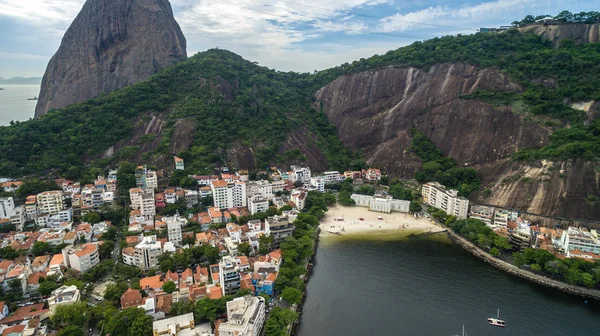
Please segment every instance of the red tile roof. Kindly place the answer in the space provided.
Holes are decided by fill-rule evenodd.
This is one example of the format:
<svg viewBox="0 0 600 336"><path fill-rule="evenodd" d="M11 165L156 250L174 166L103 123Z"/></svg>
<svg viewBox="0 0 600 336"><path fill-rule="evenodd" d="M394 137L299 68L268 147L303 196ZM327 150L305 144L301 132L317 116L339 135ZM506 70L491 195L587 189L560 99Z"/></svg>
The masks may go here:
<svg viewBox="0 0 600 336"><path fill-rule="evenodd" d="M134 290L136 289L129 288L122 296L120 299L121 307L123 309L134 307L136 307L142 304L142 296L139 290Z"/></svg>

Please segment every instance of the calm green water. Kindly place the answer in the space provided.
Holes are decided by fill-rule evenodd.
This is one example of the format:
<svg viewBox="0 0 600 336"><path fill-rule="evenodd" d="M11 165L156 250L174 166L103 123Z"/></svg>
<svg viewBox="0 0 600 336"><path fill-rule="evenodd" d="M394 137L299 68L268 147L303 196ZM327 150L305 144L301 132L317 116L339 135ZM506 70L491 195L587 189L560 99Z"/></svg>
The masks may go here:
<svg viewBox="0 0 600 336"><path fill-rule="evenodd" d="M37 101L29 101L28 98L32 98L38 96L40 91L40 85L0 85L4 90L0 90L0 126L9 125L10 121L24 121L33 118Z"/></svg>
<svg viewBox="0 0 600 336"><path fill-rule="evenodd" d="M589 336L600 335L600 304L593 302L585 304L584 300L534 285L496 270L445 239L422 238L403 241L333 241L329 238L321 240L313 275L307 287L307 298L299 334L303 336L325 335L330 336L367 335L459 335L464 324L468 335L499 335L540 336L544 335ZM497 308L508 326L504 329L488 326L486 319L496 315Z"/></svg>

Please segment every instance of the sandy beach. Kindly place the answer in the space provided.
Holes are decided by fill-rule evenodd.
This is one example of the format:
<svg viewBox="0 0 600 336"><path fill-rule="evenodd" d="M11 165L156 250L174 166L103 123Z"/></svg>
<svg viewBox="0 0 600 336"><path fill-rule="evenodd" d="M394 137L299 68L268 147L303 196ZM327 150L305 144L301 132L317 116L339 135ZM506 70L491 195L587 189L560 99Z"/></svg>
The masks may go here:
<svg viewBox="0 0 600 336"><path fill-rule="evenodd" d="M370 234L379 234L383 235L392 234L398 234L403 232L416 234L420 233L437 232L445 231L425 218L415 219L411 214L393 212L389 214L369 211L367 207L346 207L337 205L336 207L329 208L320 226L322 236L337 235Z"/></svg>

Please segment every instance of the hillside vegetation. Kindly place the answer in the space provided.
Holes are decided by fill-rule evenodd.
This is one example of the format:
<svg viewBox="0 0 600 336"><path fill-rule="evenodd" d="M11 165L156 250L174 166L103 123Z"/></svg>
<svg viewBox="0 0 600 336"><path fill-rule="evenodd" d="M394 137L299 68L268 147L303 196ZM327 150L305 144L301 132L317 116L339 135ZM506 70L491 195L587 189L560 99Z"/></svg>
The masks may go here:
<svg viewBox="0 0 600 336"><path fill-rule="evenodd" d="M168 68L146 81L83 103L52 111L41 118L0 128L0 176L19 176L57 168L66 173L82 166L82 159L98 157L108 148L131 133L135 118L146 112L168 112L168 120L164 132L166 136L152 155L165 154L179 154L186 159L186 168L200 171L222 161L223 151L238 140L253 148L258 167L263 167L280 159L279 148L290 131L302 126L317 136L319 146L327 158L331 168L346 169L357 156L345 149L337 138L335 130L322 114L317 113L309 106L307 74L285 73L261 67L225 50L208 50ZM193 118L197 120L196 138L192 147L181 153L168 153L176 119ZM112 160L101 159L92 163L101 168L109 164ZM112 159L126 159L129 153L117 153ZM121 151L132 151L128 146Z"/></svg>
<svg viewBox="0 0 600 336"><path fill-rule="evenodd" d="M329 168L341 170L363 166L359 157L344 148L338 138L335 129L322 114L311 108L311 94L340 75L391 66L411 66L425 69L434 64L452 62L463 62L481 67L499 68L524 86L524 93L479 92L463 99L479 99L497 105L511 105L514 111L557 120L552 124L556 131L547 147L539 149L526 149L516 154L514 159L569 158L582 157L593 161L600 157L598 121L585 126L585 113L571 108L565 103L579 101L600 100L600 43L577 45L565 40L557 50L536 35L512 30L504 33L480 33L472 35L435 38L313 74L274 71L245 60L226 50L208 50L164 70L147 81L73 106L51 112L39 119L14 124L0 129L0 176L18 176L41 173L52 170L83 172L84 161L101 168L127 158L136 149L127 147L109 159L99 159L104 151L117 142L131 135L135 119L148 112L166 113L168 119L160 145L145 156L178 154L186 159L186 170L199 172L224 161L224 151L239 143L252 149L257 168L281 162L290 156L301 157L298 153L282 153L282 144L292 131L300 129L310 132L328 161ZM193 117L196 121L196 136L191 147L180 153L169 153L169 145L176 120Z"/></svg>

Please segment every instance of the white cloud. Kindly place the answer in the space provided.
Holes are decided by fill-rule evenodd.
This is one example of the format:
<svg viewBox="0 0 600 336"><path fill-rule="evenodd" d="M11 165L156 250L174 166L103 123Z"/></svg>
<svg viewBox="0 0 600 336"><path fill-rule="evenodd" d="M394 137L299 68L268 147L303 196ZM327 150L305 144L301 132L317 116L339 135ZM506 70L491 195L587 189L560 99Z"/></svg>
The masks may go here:
<svg viewBox="0 0 600 336"><path fill-rule="evenodd" d="M6 16L36 25L36 26L67 25L71 22L80 10L85 0L0 0L0 16Z"/></svg>
<svg viewBox="0 0 600 336"><path fill-rule="evenodd" d="M178 21L192 45L197 36L198 40L206 39L198 43L207 46L213 46L216 42L221 46L253 46L267 48L287 48L296 43L321 36L325 33L342 32L350 34L364 33L367 29L367 25L355 18L348 18L347 11L360 6L370 6L388 1L376 0L351 0L347 1L337 0L305 0L301 2L261 0L230 0L237 2L204 0L174 0L173 5L184 9L178 15Z"/></svg>
<svg viewBox="0 0 600 336"><path fill-rule="evenodd" d="M394 32L421 29L427 25L450 26L462 26L477 22L489 22L500 17L506 17L506 14L510 14L523 9L533 9L547 4L549 0L496 0L498 1L487 2L472 6L467 6L452 8L445 6L439 6L426 8L421 10L404 14L395 14L381 19L377 30L383 32Z"/></svg>

